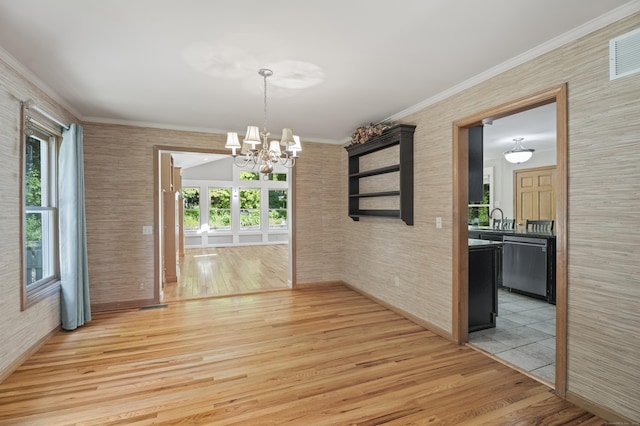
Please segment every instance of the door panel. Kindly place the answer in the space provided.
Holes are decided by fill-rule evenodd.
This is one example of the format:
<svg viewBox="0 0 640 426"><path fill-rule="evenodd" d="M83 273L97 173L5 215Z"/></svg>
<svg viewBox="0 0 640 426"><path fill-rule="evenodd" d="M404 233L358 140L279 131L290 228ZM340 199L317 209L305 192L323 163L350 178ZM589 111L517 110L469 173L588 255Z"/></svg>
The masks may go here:
<svg viewBox="0 0 640 426"><path fill-rule="evenodd" d="M521 192L519 197L520 201L520 208L516 215L518 222L525 220L522 217L529 217L533 216L535 207L534 197L532 192Z"/></svg>

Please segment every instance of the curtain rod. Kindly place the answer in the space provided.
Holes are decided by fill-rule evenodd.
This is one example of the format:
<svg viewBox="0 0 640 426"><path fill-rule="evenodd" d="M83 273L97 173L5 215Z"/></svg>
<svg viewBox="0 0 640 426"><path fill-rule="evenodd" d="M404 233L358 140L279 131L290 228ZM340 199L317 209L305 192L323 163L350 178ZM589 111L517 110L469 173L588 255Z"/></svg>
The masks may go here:
<svg viewBox="0 0 640 426"><path fill-rule="evenodd" d="M54 122L59 125L66 130L69 130L70 126L57 119L50 114L34 104L30 104L32 105L28 105L28 108L36 111L50 120Z"/></svg>

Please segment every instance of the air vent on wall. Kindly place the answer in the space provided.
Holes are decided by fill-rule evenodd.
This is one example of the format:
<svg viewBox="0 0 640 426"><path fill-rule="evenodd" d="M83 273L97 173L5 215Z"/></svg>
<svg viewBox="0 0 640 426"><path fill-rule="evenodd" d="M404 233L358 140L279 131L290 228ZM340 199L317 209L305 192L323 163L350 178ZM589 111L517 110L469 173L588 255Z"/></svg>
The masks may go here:
<svg viewBox="0 0 640 426"><path fill-rule="evenodd" d="M632 74L640 72L640 28L639 28L623 35L610 40L610 80L612 80Z"/></svg>

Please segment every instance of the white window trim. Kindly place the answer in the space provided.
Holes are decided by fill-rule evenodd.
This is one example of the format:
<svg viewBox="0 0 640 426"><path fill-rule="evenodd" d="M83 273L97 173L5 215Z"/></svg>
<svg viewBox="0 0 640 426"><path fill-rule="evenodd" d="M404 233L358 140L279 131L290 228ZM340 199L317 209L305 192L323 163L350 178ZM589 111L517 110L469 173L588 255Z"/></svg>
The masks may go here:
<svg viewBox="0 0 640 426"><path fill-rule="evenodd" d="M201 237L200 245L189 245L189 247L203 247L251 245L264 244L283 244L289 241L278 242L269 240L269 235L278 235L289 234L291 226L291 192L289 186L291 175L287 170L274 170L275 173L287 173L287 181L267 181L262 179L249 181L240 179L240 171L252 172L254 171L233 167L233 180L217 180L183 179L182 187L200 187L200 222L202 227L203 221L208 224L209 195L209 188L231 188L231 204L232 226L230 230L215 230L211 229L206 232L191 230L184 230L185 238ZM261 189L261 220L260 229L240 229L240 219L239 192L243 189ZM270 189L281 189L287 191L287 228L269 229L269 214L268 197ZM233 243L209 244L209 237L233 237ZM260 241L242 242L243 237L248 237L260 235Z"/></svg>
<svg viewBox="0 0 640 426"><path fill-rule="evenodd" d="M52 294L58 292L60 288L59 269L59 255L58 240L59 236L58 219L57 167L59 135L53 135L46 126L40 127L38 121L31 121L35 133L33 137L44 143L44 151L48 161L41 165L41 181L43 176L47 175L47 183L41 187L41 206L26 206L26 166L25 162L27 135L21 132L21 221L22 225L21 236L21 309L24 310ZM42 245L49 244L51 248L50 252L51 256L42 259L43 270L51 270L50 274L33 283L27 283L27 257L26 215L32 212L50 212L50 221L43 221L42 238ZM50 225L53 229L48 229Z"/></svg>

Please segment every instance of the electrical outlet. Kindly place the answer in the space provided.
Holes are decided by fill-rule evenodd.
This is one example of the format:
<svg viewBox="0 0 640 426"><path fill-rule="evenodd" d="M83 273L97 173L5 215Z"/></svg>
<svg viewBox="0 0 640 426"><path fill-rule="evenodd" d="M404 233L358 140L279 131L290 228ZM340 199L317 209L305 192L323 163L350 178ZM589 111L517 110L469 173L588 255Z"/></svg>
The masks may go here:
<svg viewBox="0 0 640 426"><path fill-rule="evenodd" d="M436 217L436 228L441 229L442 227L442 217Z"/></svg>
<svg viewBox="0 0 640 426"><path fill-rule="evenodd" d="M143 226L142 229L142 234L145 235L151 235L153 232L153 227L151 226Z"/></svg>

